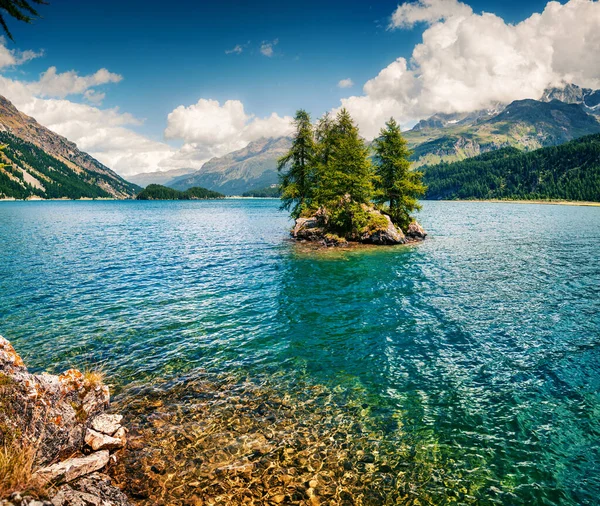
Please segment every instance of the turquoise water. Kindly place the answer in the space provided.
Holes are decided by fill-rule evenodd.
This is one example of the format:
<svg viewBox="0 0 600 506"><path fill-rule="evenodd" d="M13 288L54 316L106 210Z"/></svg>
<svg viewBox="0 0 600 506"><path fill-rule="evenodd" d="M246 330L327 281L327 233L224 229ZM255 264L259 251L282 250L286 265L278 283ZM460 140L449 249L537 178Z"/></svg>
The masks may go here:
<svg viewBox="0 0 600 506"><path fill-rule="evenodd" d="M102 366L118 389L124 384L152 377L176 377L197 368L265 374L279 370L300 371L317 382L329 385L361 384L365 398L385 416L390 410L402 413L405 429L433 435L446 449L485 464L490 486L510 491L504 504L597 504L600 493L600 208L538 205L426 202L419 218L432 237L419 246L320 254L298 250L285 236L290 223L273 200L230 200L214 202L0 202L0 333L12 341L34 370Z"/></svg>

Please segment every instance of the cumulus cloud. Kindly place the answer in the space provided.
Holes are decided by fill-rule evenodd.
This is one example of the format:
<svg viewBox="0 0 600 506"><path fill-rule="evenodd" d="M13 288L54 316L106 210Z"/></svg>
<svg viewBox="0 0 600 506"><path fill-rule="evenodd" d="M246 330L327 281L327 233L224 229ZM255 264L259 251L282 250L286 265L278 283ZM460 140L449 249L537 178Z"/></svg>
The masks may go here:
<svg viewBox="0 0 600 506"><path fill-rule="evenodd" d="M405 28L421 21L429 25L423 33L422 42L414 48L411 59L398 58L365 84L362 95L345 98L341 102L356 118L365 137L373 137L391 114L405 125L437 112L466 112L489 107L498 102L504 103L519 99L540 97L546 87L568 82L591 88L600 88L600 2L589 0L571 0L564 5L554 1L547 4L544 10L515 25L508 24L502 18L490 13L475 14L469 6L455 0L421 0L415 3L401 4L393 14L390 23L391 28Z"/></svg>
<svg viewBox="0 0 600 506"><path fill-rule="evenodd" d="M245 147L249 142L264 137L276 137L290 134L292 130L292 117L281 117L274 113L265 119L246 114L242 102L235 100L228 100L221 105L218 101L200 98L197 103L189 106L179 106L168 115L165 136L168 139L184 140L184 146L189 154L195 153L196 158L203 158L223 155L233 150Z"/></svg>
<svg viewBox="0 0 600 506"><path fill-rule="evenodd" d="M343 89L344 88L349 88L354 86L354 83L351 78L346 78L348 79L343 79L338 82L338 87Z"/></svg>
<svg viewBox="0 0 600 506"><path fill-rule="evenodd" d="M408 2L398 6L391 18L389 28L409 28L420 22L432 23L438 21L458 16L468 16L472 14L472 9L467 5L456 0L419 0L413 3Z"/></svg>
<svg viewBox="0 0 600 506"><path fill-rule="evenodd" d="M264 56L271 57L274 55L274 47L279 43L278 39L274 40L270 42L267 41L263 41L260 47L260 51Z"/></svg>
<svg viewBox="0 0 600 506"><path fill-rule="evenodd" d="M76 143L80 149L87 152L112 169L125 176L140 172L181 167L174 158L177 154L176 150L164 142L154 141L139 134L130 128L140 125L140 121L130 114L121 112L118 108L100 109L91 105L76 103L65 99L41 98L35 96L27 83L23 83L0 75L0 94L9 99L22 112L33 117L41 124Z"/></svg>

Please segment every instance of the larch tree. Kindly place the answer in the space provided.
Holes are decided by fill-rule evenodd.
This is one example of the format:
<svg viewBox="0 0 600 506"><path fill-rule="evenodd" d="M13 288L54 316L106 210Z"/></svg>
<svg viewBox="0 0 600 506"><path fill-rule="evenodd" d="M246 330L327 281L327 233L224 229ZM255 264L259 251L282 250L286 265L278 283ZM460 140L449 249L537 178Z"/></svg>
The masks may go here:
<svg viewBox="0 0 600 506"><path fill-rule="evenodd" d="M411 153L401 133L400 126L392 117L375 140L373 145L375 153L374 160L376 177L375 181L376 191L374 200L380 204L388 206L386 210L393 222L402 229L408 226L412 219L410 213L421 208L417 198L425 194L426 188L422 181L423 173L410 170L410 164L409 157Z"/></svg>
<svg viewBox="0 0 600 506"><path fill-rule="evenodd" d="M357 204L369 204L373 194L373 186L372 182L373 172L364 140L360 137L358 129L347 110L343 108L338 114L334 122L328 125L322 140L320 151L323 168L320 172L320 186L318 190L318 204L327 205L344 198Z"/></svg>
<svg viewBox="0 0 600 506"><path fill-rule="evenodd" d="M313 127L310 116L305 110L298 110L294 119L295 133L290 151L278 160L277 168L280 175L280 180L282 208L290 211L292 218L298 218L306 210L310 208L314 193L315 185L315 176L316 150Z"/></svg>

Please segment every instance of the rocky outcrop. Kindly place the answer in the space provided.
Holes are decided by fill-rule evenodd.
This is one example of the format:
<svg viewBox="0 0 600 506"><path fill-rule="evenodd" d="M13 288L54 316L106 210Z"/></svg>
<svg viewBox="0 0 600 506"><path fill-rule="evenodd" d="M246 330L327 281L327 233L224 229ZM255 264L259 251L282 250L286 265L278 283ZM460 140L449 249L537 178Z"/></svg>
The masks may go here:
<svg viewBox="0 0 600 506"><path fill-rule="evenodd" d="M379 245L392 245L403 244L406 242L406 238L402 230L393 224L389 216L383 214L378 211L371 211L384 218L387 224L385 227L378 228L372 231L368 231L360 236L361 242L363 243Z"/></svg>
<svg viewBox="0 0 600 506"><path fill-rule="evenodd" d="M420 224L416 221L412 221L407 228L406 233L406 237L414 241L421 241L426 238L427 234Z"/></svg>
<svg viewBox="0 0 600 506"><path fill-rule="evenodd" d="M316 243L323 246L346 246L350 243L357 243L377 245L397 245L421 241L428 235L417 222L413 221L407 229L406 234L392 222L389 216L372 207L363 206L363 210L367 212L371 222L363 230L348 237L342 237L328 232L328 215L326 210L321 208L313 215L309 217L301 217L295 220L295 225L291 231L291 236L298 241Z"/></svg>
<svg viewBox="0 0 600 506"><path fill-rule="evenodd" d="M9 452L18 452L25 448L30 449L31 460L28 464L31 474L25 488L45 491L54 506L75 506L82 505L125 506L129 504L128 500L111 482L109 477L97 472L105 468L110 461L117 457L110 453L126 445L126 429L120 425L122 416L105 414L110 399L109 390L97 375L84 374L73 368L60 375L43 374L31 374L10 343L0 335L0 446ZM29 505L49 503L25 496L14 490L10 497L0 499L0 504Z"/></svg>

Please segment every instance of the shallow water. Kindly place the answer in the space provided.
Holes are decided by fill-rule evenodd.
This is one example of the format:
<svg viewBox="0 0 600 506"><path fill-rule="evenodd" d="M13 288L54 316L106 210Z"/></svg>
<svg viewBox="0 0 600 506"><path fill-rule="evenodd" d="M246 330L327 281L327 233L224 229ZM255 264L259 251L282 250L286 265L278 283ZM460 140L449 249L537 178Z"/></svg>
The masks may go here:
<svg viewBox="0 0 600 506"><path fill-rule="evenodd" d="M597 504L600 485L600 208L509 204L426 202L419 218L432 237L418 246L320 254L299 250L285 238L289 221L273 200L230 200L199 202L0 202L0 333L12 341L33 368L56 371L71 367L102 367L110 377L121 403L128 405L139 390L126 386L154 379L183 377L199 368L215 374L228 373L267 378L286 371L280 388L289 390L296 376L312 384L351 389L369 408L368 416L382 423L382 438L399 428L417 438L436 441L448 463L454 458L463 475L477 474L477 498L481 503L493 496L506 504Z"/></svg>

